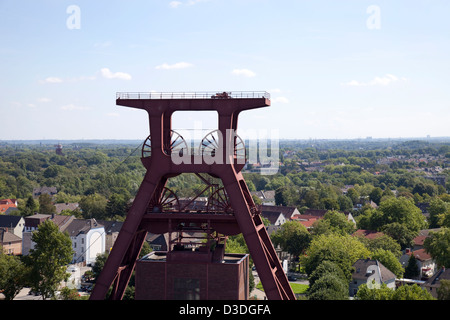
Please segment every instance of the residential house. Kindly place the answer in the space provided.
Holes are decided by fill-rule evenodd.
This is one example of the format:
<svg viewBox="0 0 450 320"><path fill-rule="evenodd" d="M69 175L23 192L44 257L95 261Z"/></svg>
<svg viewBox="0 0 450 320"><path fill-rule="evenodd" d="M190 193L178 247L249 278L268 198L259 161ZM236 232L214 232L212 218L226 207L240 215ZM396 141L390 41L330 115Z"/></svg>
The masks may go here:
<svg viewBox="0 0 450 320"><path fill-rule="evenodd" d="M97 220L98 223L104 226L105 232L105 252L110 252L119 234L121 228L124 222L118 221Z"/></svg>
<svg viewBox="0 0 450 320"><path fill-rule="evenodd" d="M410 256L413 254L416 259L417 265L418 265L419 273L418 279L429 278L434 274L436 269L436 265L434 260L431 255L427 253L425 249L420 249L412 251L409 247L405 250L405 254L402 255L399 260L403 268L407 267Z"/></svg>
<svg viewBox="0 0 450 320"><path fill-rule="evenodd" d="M293 216L294 217L298 215L300 215L300 213L296 207L294 206L283 206L263 205L259 205L258 207L261 212L262 215L268 214L268 215L272 212L278 213L282 213L286 221L291 220Z"/></svg>
<svg viewBox="0 0 450 320"><path fill-rule="evenodd" d="M270 221L270 225L279 226L280 226L286 222L286 217L281 212L277 211L265 211L261 212L261 214L262 216Z"/></svg>
<svg viewBox="0 0 450 320"><path fill-rule="evenodd" d="M10 255L21 255L22 253L22 239L13 233L9 232L7 228L0 228L0 245L3 249L4 253Z"/></svg>
<svg viewBox="0 0 450 320"><path fill-rule="evenodd" d="M302 213L304 214L295 215L290 219L298 221L302 224L308 229L311 229L314 222L318 220L322 219L329 210L323 209L307 209ZM346 216L348 221L349 221L353 222L356 226L356 222L351 213L347 212L343 212Z"/></svg>
<svg viewBox="0 0 450 320"><path fill-rule="evenodd" d="M384 234L383 232L373 231L361 229L359 229L353 233L352 236L360 236L369 239L374 239L383 236Z"/></svg>
<svg viewBox="0 0 450 320"><path fill-rule="evenodd" d="M297 221L301 224L306 227L307 231L308 230L312 229L314 222L315 222L320 219L320 217L312 215L308 215L302 214L301 215L297 215L293 217L292 218L293 221Z"/></svg>
<svg viewBox="0 0 450 320"><path fill-rule="evenodd" d="M275 192L274 190L270 190L264 191L265 190L262 190L258 191L254 191L250 192L252 196L256 196L257 197L261 200L262 205L270 205L274 206L275 204Z"/></svg>
<svg viewBox="0 0 450 320"><path fill-rule="evenodd" d="M422 284L422 288L423 288L429 292L433 297L437 298L438 296L437 291L441 285L440 281L443 280L449 280L450 282L450 269L442 268L436 272L433 276L426 280L424 284Z"/></svg>
<svg viewBox="0 0 450 320"><path fill-rule="evenodd" d="M427 237L428 237L430 232L437 232L441 229L440 228L437 228L433 229L428 229L420 230L418 236L413 239L413 246L412 250L416 250L423 249L424 242Z"/></svg>
<svg viewBox="0 0 450 320"><path fill-rule="evenodd" d="M25 222L24 218L20 216L0 215L0 228L6 229L7 231L16 235L17 237L22 238L22 234L24 229Z"/></svg>
<svg viewBox="0 0 450 320"><path fill-rule="evenodd" d="M25 222L22 237L22 255L28 255L30 250L34 248L34 244L31 239L32 237L32 233L37 229L40 224L47 220L50 220L56 224L61 232L64 232L68 226L74 218L73 216L67 216L59 215L51 214L53 215L41 214L35 214L35 215L24 217Z"/></svg>
<svg viewBox="0 0 450 320"><path fill-rule="evenodd" d="M53 196L57 194L57 188L55 187L50 187L42 186L44 187L34 188L33 191L33 198L38 198L40 195L45 193L48 194L53 197Z"/></svg>
<svg viewBox="0 0 450 320"><path fill-rule="evenodd" d="M56 213L59 214L64 210L68 210L73 211L79 208L79 204L77 203L55 203L54 205L56 209Z"/></svg>
<svg viewBox="0 0 450 320"><path fill-rule="evenodd" d="M7 214L7 211L11 208L17 208L17 199L4 199L0 200L0 214Z"/></svg>
<svg viewBox="0 0 450 320"><path fill-rule="evenodd" d="M395 281L396 277L394 273L393 273L377 260L365 259L358 259L353 265L354 271L353 271L351 280L349 284L349 294L351 297L355 296L358 290L359 286L363 284L367 284L371 288L379 287L382 283L386 284L388 288L395 289Z"/></svg>
<svg viewBox="0 0 450 320"><path fill-rule="evenodd" d="M153 251L167 251L168 249L169 235L168 233L162 234L154 234L149 232L147 235L146 240L149 244Z"/></svg>
<svg viewBox="0 0 450 320"><path fill-rule="evenodd" d="M69 235L72 241L72 246L74 253L72 264L81 263L89 265L95 264L96 256L105 252L106 235L104 226L102 225L92 218L93 219L73 219L67 228L66 231Z"/></svg>

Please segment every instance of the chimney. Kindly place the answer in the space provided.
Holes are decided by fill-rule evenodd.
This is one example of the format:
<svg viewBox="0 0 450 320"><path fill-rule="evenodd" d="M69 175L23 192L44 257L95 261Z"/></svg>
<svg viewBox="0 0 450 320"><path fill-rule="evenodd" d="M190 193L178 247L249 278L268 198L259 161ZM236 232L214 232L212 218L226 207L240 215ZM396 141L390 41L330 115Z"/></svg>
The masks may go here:
<svg viewBox="0 0 450 320"><path fill-rule="evenodd" d="M406 248L405 253L408 254L412 251L411 250L410 248Z"/></svg>

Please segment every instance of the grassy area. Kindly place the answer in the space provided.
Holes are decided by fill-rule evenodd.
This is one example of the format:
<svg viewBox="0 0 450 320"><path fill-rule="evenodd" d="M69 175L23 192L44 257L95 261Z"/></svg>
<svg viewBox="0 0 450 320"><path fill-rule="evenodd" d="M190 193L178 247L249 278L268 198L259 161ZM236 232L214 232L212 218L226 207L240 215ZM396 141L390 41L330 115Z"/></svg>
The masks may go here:
<svg viewBox="0 0 450 320"><path fill-rule="evenodd" d="M306 293L306 289L307 290L309 286L305 284L293 283L290 282L291 287L295 295L296 294L302 294ZM259 282L256 287L258 289L264 291L262 286L261 282Z"/></svg>

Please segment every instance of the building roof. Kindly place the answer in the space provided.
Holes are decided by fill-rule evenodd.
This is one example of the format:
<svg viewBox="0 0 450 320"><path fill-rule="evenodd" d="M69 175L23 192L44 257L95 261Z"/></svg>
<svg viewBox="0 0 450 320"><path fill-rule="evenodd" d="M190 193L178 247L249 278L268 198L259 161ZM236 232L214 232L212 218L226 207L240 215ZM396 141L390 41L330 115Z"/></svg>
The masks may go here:
<svg viewBox="0 0 450 320"><path fill-rule="evenodd" d="M368 266L376 265L379 269L381 279L382 283L396 278L395 274L388 269L381 263L377 260L365 259L359 259L352 265L355 269L352 275L352 279L359 280L367 280L373 273L367 273Z"/></svg>
<svg viewBox="0 0 450 320"><path fill-rule="evenodd" d="M362 236L368 239L374 239L382 236L385 234L382 232L375 231L360 229L359 229L351 235L356 236Z"/></svg>
<svg viewBox="0 0 450 320"><path fill-rule="evenodd" d="M288 221L289 220L290 220L292 216L295 212L295 211L299 212L295 206L281 206L263 205L259 205L258 207L264 215L267 214L274 213L272 212L278 213L282 213Z"/></svg>
<svg viewBox="0 0 450 320"><path fill-rule="evenodd" d="M425 286L437 287L440 286L440 280L444 279L446 280L450 280L450 269L442 268L441 269L437 271L434 275L427 280L426 279Z"/></svg>
<svg viewBox="0 0 450 320"><path fill-rule="evenodd" d="M123 222L121 221L113 221L101 220L97 220L97 221L99 224L104 226L105 232L106 234L110 234L116 232L120 232L121 228L122 228Z"/></svg>
<svg viewBox="0 0 450 320"><path fill-rule="evenodd" d="M20 216L1 215L0 216L0 228L15 228L19 223L21 219L24 219Z"/></svg>
<svg viewBox="0 0 450 320"><path fill-rule="evenodd" d="M274 212L268 211L262 211L261 214L263 217L269 220L271 224L275 224L279 218L281 216L285 217L284 216L281 212L273 211Z"/></svg>
<svg viewBox="0 0 450 320"><path fill-rule="evenodd" d="M55 187L50 187L42 186L44 187L34 188L33 191L33 195L34 197L38 197L41 194L46 193L50 195L58 194L57 193L57 188Z"/></svg>
<svg viewBox="0 0 450 320"><path fill-rule="evenodd" d="M10 208L15 208L17 207L16 202L17 204L17 200L15 199L3 199L1 200L0 201L0 214L4 214Z"/></svg>
<svg viewBox="0 0 450 320"><path fill-rule="evenodd" d="M432 259L431 255L427 253L425 249L418 249L418 250L407 252L405 253L409 256L412 254L414 254L414 257L418 260L423 262L424 261L430 260Z"/></svg>
<svg viewBox="0 0 450 320"><path fill-rule="evenodd" d="M304 211L303 214L306 215L314 216L323 218L324 216L328 211L329 210L323 209L308 209Z"/></svg>
<svg viewBox="0 0 450 320"><path fill-rule="evenodd" d="M311 228L314 223L315 222L321 218L319 217L310 215L306 215L300 214L302 215L297 215L292 217L291 219L295 221L297 221L308 229L309 228Z"/></svg>
<svg viewBox="0 0 450 320"><path fill-rule="evenodd" d="M413 239L415 247L416 246L423 246L425 239L429 236L430 232L437 232L442 229L440 228L437 228L433 229L426 229L420 230L418 235L417 237Z"/></svg>
<svg viewBox="0 0 450 320"><path fill-rule="evenodd" d="M265 190L262 190L258 191L254 191L250 192L251 194L256 196L262 200L267 200L274 201L275 197L275 192L274 190L270 190L264 191Z"/></svg>
<svg viewBox="0 0 450 320"><path fill-rule="evenodd" d="M10 232L3 228L0 228L0 244L6 244L10 242L22 242L22 239L16 235Z"/></svg>
<svg viewBox="0 0 450 320"><path fill-rule="evenodd" d="M54 205L56 209L56 213L60 213L64 210L72 210L70 211L76 210L79 206L79 204L77 203L57 203Z"/></svg>
<svg viewBox="0 0 450 320"><path fill-rule="evenodd" d="M53 215L43 214L33 214L35 215L28 216L24 218L26 227L32 227L37 228L39 224L45 221L46 220L50 220L54 222L59 228L60 231L64 232L70 223L74 218L73 216L58 215L52 214Z"/></svg>
<svg viewBox="0 0 450 320"><path fill-rule="evenodd" d="M415 247L416 246L423 246L424 242L427 237L428 236L422 235L421 236L417 236L417 237L413 239Z"/></svg>
<svg viewBox="0 0 450 320"><path fill-rule="evenodd" d="M103 227L103 226L94 219L90 219L74 219L69 225L65 231L68 232L69 236L74 237L78 236L80 234L86 233L91 229Z"/></svg>

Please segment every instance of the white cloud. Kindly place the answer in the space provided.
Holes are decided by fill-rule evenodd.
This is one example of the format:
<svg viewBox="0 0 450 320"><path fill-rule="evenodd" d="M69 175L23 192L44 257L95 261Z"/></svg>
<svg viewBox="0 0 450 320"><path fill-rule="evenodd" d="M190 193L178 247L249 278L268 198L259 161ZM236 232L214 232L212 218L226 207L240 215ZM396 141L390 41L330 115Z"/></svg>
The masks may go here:
<svg viewBox="0 0 450 320"><path fill-rule="evenodd" d="M188 0L184 2L184 3L180 1L171 1L169 4L170 7L173 8L177 8L182 5L185 5L190 6L195 5L202 2L207 2L211 0Z"/></svg>
<svg viewBox="0 0 450 320"><path fill-rule="evenodd" d="M247 77L254 77L256 74L252 71L248 69L234 69L232 72L232 74L236 75L241 76L241 75Z"/></svg>
<svg viewBox="0 0 450 320"><path fill-rule="evenodd" d="M176 8L182 4L182 2L178 1L171 1L169 4L170 7L172 8Z"/></svg>
<svg viewBox="0 0 450 320"><path fill-rule="evenodd" d="M210 0L188 0L186 4L189 5L194 5L198 3L204 2L208 2Z"/></svg>
<svg viewBox="0 0 450 320"><path fill-rule="evenodd" d="M118 113L108 113L105 115L112 117L118 117L121 115Z"/></svg>
<svg viewBox="0 0 450 320"><path fill-rule="evenodd" d="M60 78L56 77L47 77L46 79L41 81L41 83L60 83L64 81Z"/></svg>
<svg viewBox="0 0 450 320"><path fill-rule="evenodd" d="M277 103L289 103L289 102L288 98L284 97L275 97L277 98L272 98L271 101Z"/></svg>
<svg viewBox="0 0 450 320"><path fill-rule="evenodd" d="M350 81L346 83L342 83L342 85L347 86L386 86L391 84L392 83L400 81L406 81L407 79L403 77L401 78L391 74L387 74L383 77L376 77L372 80L369 82L362 82L354 80Z"/></svg>
<svg viewBox="0 0 450 320"><path fill-rule="evenodd" d="M180 62L170 65L166 63L157 66L154 68L159 69L167 70L174 69L181 69L191 67L193 66L193 64L185 62Z"/></svg>
<svg viewBox="0 0 450 320"><path fill-rule="evenodd" d="M41 97L43 98L38 98L37 101L40 102L46 103L51 101L51 99L49 98Z"/></svg>
<svg viewBox="0 0 450 320"><path fill-rule="evenodd" d="M70 105L65 105L60 108L63 110L69 111L76 110L86 110L90 109L88 107L73 105L75 104L68 104Z"/></svg>
<svg viewBox="0 0 450 320"><path fill-rule="evenodd" d="M130 80L132 78L130 74L122 72L114 72L116 73L111 72L108 68L102 68L100 71L102 76L105 78L109 79L113 79Z"/></svg>
<svg viewBox="0 0 450 320"><path fill-rule="evenodd" d="M112 43L111 41L107 41L103 42L99 42L94 44L94 47L97 48L104 48L109 47L113 44Z"/></svg>

